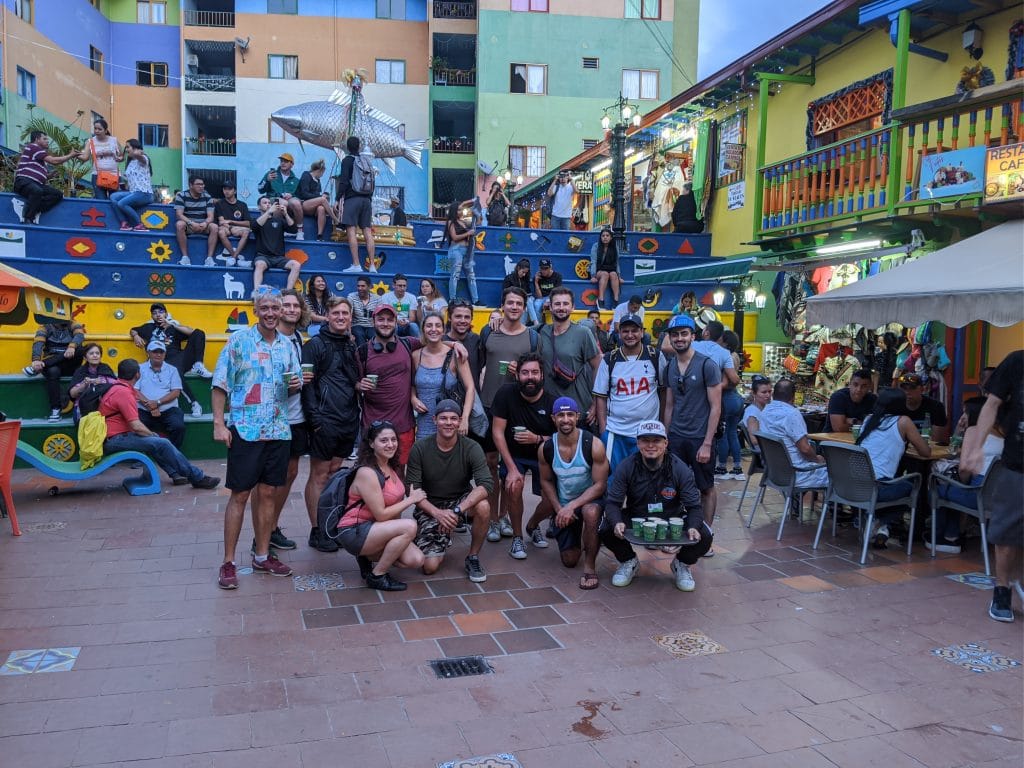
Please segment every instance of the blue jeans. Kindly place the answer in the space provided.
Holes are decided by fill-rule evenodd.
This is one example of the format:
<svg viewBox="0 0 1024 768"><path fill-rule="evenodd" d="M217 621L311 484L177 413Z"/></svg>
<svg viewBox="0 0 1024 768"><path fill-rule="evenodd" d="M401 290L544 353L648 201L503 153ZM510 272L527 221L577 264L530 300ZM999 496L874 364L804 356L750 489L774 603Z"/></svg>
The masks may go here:
<svg viewBox="0 0 1024 768"><path fill-rule="evenodd" d="M420 329L417 323L410 322L403 326L399 325L396 330L396 335L400 337L407 337L420 338Z"/></svg>
<svg viewBox="0 0 1024 768"><path fill-rule="evenodd" d="M530 296L527 300L527 310L530 321L535 325L539 326L543 324L543 314L545 303L548 301L547 297L538 298Z"/></svg>
<svg viewBox="0 0 1024 768"><path fill-rule="evenodd" d="M111 190L105 189L98 186L97 181L98 174L93 172L91 178L94 194L94 198L104 200L110 199L111 195Z"/></svg>
<svg viewBox="0 0 1024 768"><path fill-rule="evenodd" d="M180 449L184 441L186 431L183 411L176 406L167 409L161 413L159 417L155 417L143 408L140 408L139 415L140 419L147 428L155 432L164 432L174 447Z"/></svg>
<svg viewBox="0 0 1024 768"><path fill-rule="evenodd" d="M951 540L959 538L960 534L960 512L943 507L940 500L936 514L936 531L945 538ZM942 485L939 488L939 499L950 501L962 506L977 509L978 491L964 489ZM979 489L985 480L984 475L977 475L972 477L971 485Z"/></svg>
<svg viewBox="0 0 1024 768"><path fill-rule="evenodd" d="M559 217L551 215L550 220L550 229L555 230L570 230L570 217Z"/></svg>
<svg viewBox="0 0 1024 768"><path fill-rule="evenodd" d="M738 433L738 425L744 409L743 400L734 389L723 392L722 397L722 410L725 423L725 430L723 436L717 441L717 467L725 468L727 458L731 455L733 468L741 468L741 450Z"/></svg>
<svg viewBox="0 0 1024 768"><path fill-rule="evenodd" d="M190 464L181 452L177 450L168 439L160 437L145 437L130 433L124 433L107 439L104 443L104 453L108 454L123 451L138 451L148 456L172 478L184 475L191 483L199 482L205 475L202 470Z"/></svg>
<svg viewBox="0 0 1024 768"><path fill-rule="evenodd" d="M451 273L449 289L449 301L454 300L457 296L458 283L464 269L471 301L475 304L479 302L479 297L475 275L474 254L465 243L457 243L450 246L448 251L451 268Z"/></svg>
<svg viewBox="0 0 1024 768"><path fill-rule="evenodd" d="M894 483L878 483L877 502L884 502L892 501L909 495L914 487L909 480L902 480ZM904 508L898 507L891 507L879 511L876 515L876 520L885 523L890 523L902 519Z"/></svg>
<svg viewBox="0 0 1024 768"><path fill-rule="evenodd" d="M114 214L121 223L128 223L135 226L141 223L140 215L138 210L152 204L154 198L153 193L118 191L110 195Z"/></svg>

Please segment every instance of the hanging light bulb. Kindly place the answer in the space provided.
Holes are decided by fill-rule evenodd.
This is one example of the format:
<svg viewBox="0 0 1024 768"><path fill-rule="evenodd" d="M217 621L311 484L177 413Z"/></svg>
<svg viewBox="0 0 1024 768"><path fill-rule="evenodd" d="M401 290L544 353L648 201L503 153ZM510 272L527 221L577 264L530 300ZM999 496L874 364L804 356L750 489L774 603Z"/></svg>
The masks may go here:
<svg viewBox="0 0 1024 768"><path fill-rule="evenodd" d="M517 175L516 180L516 182L517 186L522 185L523 181L523 176L521 175Z"/></svg>
<svg viewBox="0 0 1024 768"><path fill-rule="evenodd" d="M511 173L510 171L506 169L503 174L503 176L506 182L510 180L511 178Z"/></svg>
<svg viewBox="0 0 1024 768"><path fill-rule="evenodd" d="M763 292L758 292L754 300L754 304L757 309L764 309L766 305L767 297Z"/></svg>
<svg viewBox="0 0 1024 768"><path fill-rule="evenodd" d="M627 104L622 109L621 113L624 120L629 120L633 114L631 106Z"/></svg>
<svg viewBox="0 0 1024 768"><path fill-rule="evenodd" d="M633 115L633 119L632 122L635 127L639 127L642 120L641 116L638 112L637 114Z"/></svg>
<svg viewBox="0 0 1024 768"><path fill-rule="evenodd" d="M748 286L744 292L744 299L746 304L750 305L755 303L757 294L757 290L752 286Z"/></svg>
<svg viewBox="0 0 1024 768"><path fill-rule="evenodd" d="M722 306L725 301L725 291L723 287L719 284L713 293L713 301L716 306Z"/></svg>
<svg viewBox="0 0 1024 768"><path fill-rule="evenodd" d="M601 120L601 125L603 129L608 130L610 126L610 118L606 113Z"/></svg>

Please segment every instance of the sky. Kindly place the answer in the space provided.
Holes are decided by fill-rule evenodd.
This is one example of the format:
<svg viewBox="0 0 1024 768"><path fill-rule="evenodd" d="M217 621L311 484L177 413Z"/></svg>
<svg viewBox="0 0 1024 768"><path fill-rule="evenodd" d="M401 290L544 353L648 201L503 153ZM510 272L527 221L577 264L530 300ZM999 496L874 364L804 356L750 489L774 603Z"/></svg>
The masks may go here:
<svg viewBox="0 0 1024 768"><path fill-rule="evenodd" d="M826 0L702 0L700 11L700 26L697 79L702 80L816 11L829 4Z"/></svg>

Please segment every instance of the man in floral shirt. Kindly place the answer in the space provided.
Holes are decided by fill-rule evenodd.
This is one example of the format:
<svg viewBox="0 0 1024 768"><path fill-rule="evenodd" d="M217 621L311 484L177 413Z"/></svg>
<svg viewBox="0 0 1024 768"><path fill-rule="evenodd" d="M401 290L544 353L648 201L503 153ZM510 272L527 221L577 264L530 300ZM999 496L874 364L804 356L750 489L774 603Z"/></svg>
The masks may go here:
<svg viewBox="0 0 1024 768"><path fill-rule="evenodd" d="M258 324L232 335L220 354L214 373L211 396L214 420L214 439L227 445L228 451L226 487L232 492L225 511L225 553L217 584L224 589L235 589L238 585L234 556L247 502L254 488L256 492L252 505L255 536L253 572L282 576L291 576L291 569L268 552L273 523L275 489L285 484L291 435L287 411L287 397L301 389L300 363L293 344L278 332L277 326L282 314L282 297L277 289L263 286L254 293L254 310ZM229 407L230 425L225 420L225 404Z"/></svg>

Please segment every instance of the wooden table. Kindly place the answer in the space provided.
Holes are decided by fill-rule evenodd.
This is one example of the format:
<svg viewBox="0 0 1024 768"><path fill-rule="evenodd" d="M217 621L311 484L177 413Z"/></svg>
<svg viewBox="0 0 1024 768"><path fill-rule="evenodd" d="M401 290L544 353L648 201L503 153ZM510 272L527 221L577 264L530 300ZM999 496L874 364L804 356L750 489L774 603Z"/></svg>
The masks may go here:
<svg viewBox="0 0 1024 768"><path fill-rule="evenodd" d="M949 447L935 444L934 442L930 442L931 452L931 456L927 458L921 457L913 447L908 444L906 451L907 455L916 459L924 461L935 461L950 458ZM808 438L812 441L817 442L829 441L846 443L851 445L856 442L851 432L824 432L822 433L812 433L808 434Z"/></svg>

